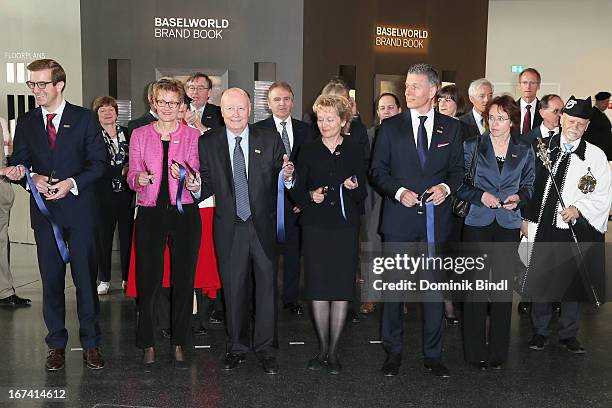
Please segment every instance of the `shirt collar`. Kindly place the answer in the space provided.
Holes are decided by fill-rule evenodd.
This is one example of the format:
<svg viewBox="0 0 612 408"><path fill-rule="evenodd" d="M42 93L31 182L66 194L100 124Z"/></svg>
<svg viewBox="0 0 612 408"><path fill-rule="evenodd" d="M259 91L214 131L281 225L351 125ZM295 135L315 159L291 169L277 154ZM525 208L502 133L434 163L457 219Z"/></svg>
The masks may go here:
<svg viewBox="0 0 612 408"><path fill-rule="evenodd" d="M565 135L561 134L560 143L561 147L561 151L564 152L566 151L565 146L565 144L571 144L572 146L572 150L571 148L572 153L579 145L581 140L581 138L578 139L572 142L569 142L565 137Z"/></svg>
<svg viewBox="0 0 612 408"><path fill-rule="evenodd" d="M425 115L423 115L419 113L415 110L414 109L410 109L410 113L411 117L413 123L417 123L418 125L419 121L420 123L419 116L427 116L427 119L425 123L430 124L434 123L433 122L434 112L433 106Z"/></svg>
<svg viewBox="0 0 612 408"><path fill-rule="evenodd" d="M242 137L241 141L244 141L248 139L249 133L249 128L248 123L247 125L240 135L236 135L228 129L226 127L226 132L228 140L228 141L232 141L237 137Z"/></svg>
<svg viewBox="0 0 612 408"><path fill-rule="evenodd" d="M476 109L472 109L472 112L475 119L476 123L481 124L482 122L482 116Z"/></svg>
<svg viewBox="0 0 612 408"><path fill-rule="evenodd" d="M552 129L548 129L543 122L540 126L540 131L542 135L543 138L549 137L549 132L551 131L555 132L552 134L555 135L559 133L559 128L558 126Z"/></svg>
<svg viewBox="0 0 612 408"><path fill-rule="evenodd" d="M528 104L529 105L532 107L532 109L536 107L535 106L537 102L537 98L535 98L531 103L527 103L521 96L520 101L520 106L521 110L524 110Z"/></svg>
<svg viewBox="0 0 612 408"><path fill-rule="evenodd" d="M281 119L273 115L272 116L277 128L282 127L281 122L283 122L283 121L287 123L287 127L291 125L291 117L289 117L286 119Z"/></svg>
<svg viewBox="0 0 612 408"><path fill-rule="evenodd" d="M156 113L156 112L151 109L150 109L149 113L156 119L158 119L158 117Z"/></svg>
<svg viewBox="0 0 612 408"><path fill-rule="evenodd" d="M54 113L58 116L61 117L63 113L63 111L66 105L66 103L65 99L62 98L62 101L56 110L53 112L48 111L45 107L41 106L42 113L45 118L46 116L46 115Z"/></svg>
<svg viewBox="0 0 612 408"><path fill-rule="evenodd" d="M190 106L190 110L195 112L197 110L202 115L205 108L206 104L202 105L202 107L198 109L191 103Z"/></svg>

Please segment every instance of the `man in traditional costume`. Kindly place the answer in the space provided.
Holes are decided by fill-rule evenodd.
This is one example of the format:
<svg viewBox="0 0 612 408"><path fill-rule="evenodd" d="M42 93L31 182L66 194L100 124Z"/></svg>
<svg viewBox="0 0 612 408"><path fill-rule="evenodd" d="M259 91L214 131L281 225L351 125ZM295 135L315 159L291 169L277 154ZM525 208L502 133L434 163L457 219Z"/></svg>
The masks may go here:
<svg viewBox="0 0 612 408"><path fill-rule="evenodd" d="M577 339L580 301L603 302L605 298L605 272L604 235L607 229L608 214L612 200L612 177L610 167L605 154L601 149L581 138L587 128L592 113L590 97L586 100L576 99L573 95L564 106L560 134L539 141L533 198L523 212L524 221L522 231L531 244L528 266L525 275L520 278L518 285L521 292L534 298L531 314L535 333L529 343L530 350L543 350L551 333L549 326L552 315L551 302L562 301L558 332L560 344L572 353L583 354L585 350Z"/></svg>

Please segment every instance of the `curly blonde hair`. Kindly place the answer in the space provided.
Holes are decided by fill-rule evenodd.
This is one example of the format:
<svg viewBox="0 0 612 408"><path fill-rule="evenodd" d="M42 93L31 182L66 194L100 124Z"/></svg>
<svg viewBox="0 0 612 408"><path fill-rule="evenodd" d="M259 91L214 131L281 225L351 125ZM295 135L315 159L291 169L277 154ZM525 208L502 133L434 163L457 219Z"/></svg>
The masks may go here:
<svg viewBox="0 0 612 408"><path fill-rule="evenodd" d="M329 108L333 108L341 119L341 120L345 121L349 121L352 116L352 108L348 100L342 96L332 95L320 95L316 100L313 106L313 111L318 114L318 112L324 109Z"/></svg>

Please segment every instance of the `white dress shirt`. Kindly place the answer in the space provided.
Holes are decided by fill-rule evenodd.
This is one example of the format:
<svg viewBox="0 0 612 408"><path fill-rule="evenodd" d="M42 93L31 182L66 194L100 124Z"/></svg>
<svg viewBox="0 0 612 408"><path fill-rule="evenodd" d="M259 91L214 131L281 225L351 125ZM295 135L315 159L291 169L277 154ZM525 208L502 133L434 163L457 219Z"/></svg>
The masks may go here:
<svg viewBox="0 0 612 408"><path fill-rule="evenodd" d="M533 129L533 125L535 116L535 112L537 108L537 98L532 101L531 103L527 103L522 97L520 100L521 119L520 124L521 130L520 128L521 134L525 133L522 128L525 115L527 111L526 106L529 105L531 106L530 110L531 118L530 122ZM530 128L528 131L531 130Z"/></svg>
<svg viewBox="0 0 612 408"><path fill-rule="evenodd" d="M290 116L286 119L284 120L280 119L273 115L273 117L277 130L278 131L280 135L282 135L283 127L280 122L286 122L286 128L289 140L290 148L291 149L293 149L294 143L293 131L292 126L292 121Z"/></svg>
<svg viewBox="0 0 612 408"><path fill-rule="evenodd" d="M482 115L474 109L472 109L472 113L473 115L480 134L480 135L484 134L485 131L483 119Z"/></svg>
<svg viewBox="0 0 612 408"><path fill-rule="evenodd" d="M62 101L56 110L53 112L48 111L45 107L41 106L42 113L45 131L47 126L47 114L53 114L57 115L53 118L53 124L59 137L61 119L66 105L66 102L62 97ZM74 196L78 195L78 188L76 182L73 177L67 178L73 182L73 187L69 190Z"/></svg>
<svg viewBox="0 0 612 408"><path fill-rule="evenodd" d="M540 130L542 137L542 138L546 138L550 136L550 133L548 132L552 131L554 132L553 135L555 135L559 133L559 128L558 126L552 129L548 129L543 122L540 126Z"/></svg>

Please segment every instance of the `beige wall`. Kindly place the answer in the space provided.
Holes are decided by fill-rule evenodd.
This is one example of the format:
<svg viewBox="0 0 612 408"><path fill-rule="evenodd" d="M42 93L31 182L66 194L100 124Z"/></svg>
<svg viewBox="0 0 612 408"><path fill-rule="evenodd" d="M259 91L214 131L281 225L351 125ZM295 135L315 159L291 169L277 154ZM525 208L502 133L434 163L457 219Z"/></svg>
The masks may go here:
<svg viewBox="0 0 612 408"><path fill-rule="evenodd" d="M538 69L542 76L542 86L539 96L558 88L564 101L573 94L581 99L603 90L612 91L612 0L591 0L585 1L563 0L491 0L489 6L486 70L486 77L494 83L499 84L497 91L511 90L514 95L519 95L516 88L517 74L511 72L511 65L533 66ZM529 47L522 45L528 41ZM608 109L608 115L612 115Z"/></svg>
<svg viewBox="0 0 612 408"><path fill-rule="evenodd" d="M61 63L67 74L66 99L76 104L81 104L82 97L80 0L55 0L44 2L37 0L0 0L0 25L1 29L0 44L0 117L8 117L6 94L30 94L24 83L8 83L7 78L7 63L13 63L16 71L17 64L26 64L38 58L53 58ZM34 243L33 234L30 226L28 208L28 196L21 187L15 187L17 195L11 214L9 235L12 241Z"/></svg>

